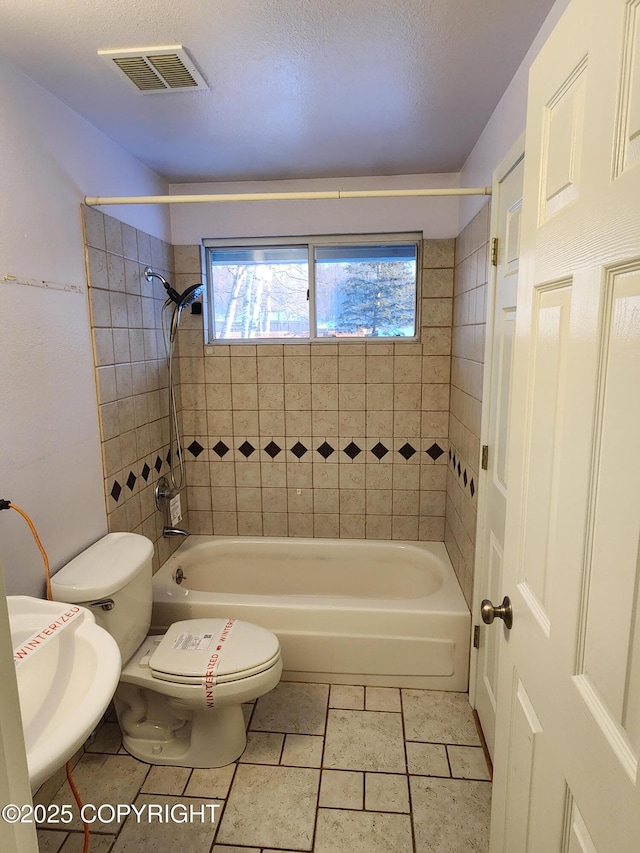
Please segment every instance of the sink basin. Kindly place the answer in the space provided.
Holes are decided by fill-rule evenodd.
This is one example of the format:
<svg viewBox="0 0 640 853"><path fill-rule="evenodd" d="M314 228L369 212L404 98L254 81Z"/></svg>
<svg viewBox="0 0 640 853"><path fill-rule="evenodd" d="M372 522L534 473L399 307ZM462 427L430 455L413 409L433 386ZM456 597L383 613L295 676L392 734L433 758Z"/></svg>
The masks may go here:
<svg viewBox="0 0 640 853"><path fill-rule="evenodd" d="M117 643L110 635L96 624L93 614L80 606L22 596L8 596L7 601L30 782L33 791L69 759L92 731L104 713L115 691L120 676L121 660Z"/></svg>

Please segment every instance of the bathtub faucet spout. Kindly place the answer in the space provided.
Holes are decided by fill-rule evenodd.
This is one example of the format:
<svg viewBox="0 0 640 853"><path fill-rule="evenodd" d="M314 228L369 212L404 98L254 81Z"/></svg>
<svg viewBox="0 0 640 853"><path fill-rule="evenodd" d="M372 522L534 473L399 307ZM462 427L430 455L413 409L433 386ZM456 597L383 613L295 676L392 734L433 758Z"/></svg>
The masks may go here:
<svg viewBox="0 0 640 853"><path fill-rule="evenodd" d="M189 532L183 529L175 527L165 526L163 529L163 537L172 537L179 536L186 537L190 535Z"/></svg>

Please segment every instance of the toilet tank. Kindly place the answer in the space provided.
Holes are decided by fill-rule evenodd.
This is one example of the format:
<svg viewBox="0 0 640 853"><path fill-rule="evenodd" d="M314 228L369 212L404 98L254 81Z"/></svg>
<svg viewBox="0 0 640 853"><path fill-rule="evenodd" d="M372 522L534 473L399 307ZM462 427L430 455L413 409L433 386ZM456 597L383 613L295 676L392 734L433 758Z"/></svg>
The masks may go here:
<svg viewBox="0 0 640 853"><path fill-rule="evenodd" d="M53 597L57 600L87 607L94 614L97 623L113 636L119 646L124 666L138 648L148 633L151 622L152 592L152 567L153 545L149 539L141 535L130 533L110 533L89 547L54 574L51 580Z"/></svg>

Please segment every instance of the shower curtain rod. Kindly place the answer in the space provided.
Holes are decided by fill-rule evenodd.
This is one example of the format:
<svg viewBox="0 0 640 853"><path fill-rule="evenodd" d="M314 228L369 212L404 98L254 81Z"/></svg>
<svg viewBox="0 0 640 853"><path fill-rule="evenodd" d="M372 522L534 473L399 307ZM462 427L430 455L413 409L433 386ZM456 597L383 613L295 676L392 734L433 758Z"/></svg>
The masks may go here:
<svg viewBox="0 0 640 853"><path fill-rule="evenodd" d="M89 206L140 204L175 204L225 202L284 201L298 200L374 198L393 197L413 197L491 195L491 187L482 187L478 188L459 188L368 190L301 192L245 193L221 194L137 196L105 197L95 196L85 196L84 203Z"/></svg>

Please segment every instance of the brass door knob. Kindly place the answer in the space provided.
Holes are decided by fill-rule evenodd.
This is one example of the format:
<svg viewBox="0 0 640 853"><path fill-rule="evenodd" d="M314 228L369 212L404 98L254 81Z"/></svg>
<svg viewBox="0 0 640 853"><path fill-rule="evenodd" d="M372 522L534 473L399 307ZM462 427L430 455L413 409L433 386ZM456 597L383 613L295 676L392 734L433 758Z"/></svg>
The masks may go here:
<svg viewBox="0 0 640 853"><path fill-rule="evenodd" d="M513 613L511 603L509 597L505 596L500 606L495 607L490 600L484 599L481 604L481 614L484 624L492 624L495 618L499 618L503 620L507 629L511 630L513 622Z"/></svg>

